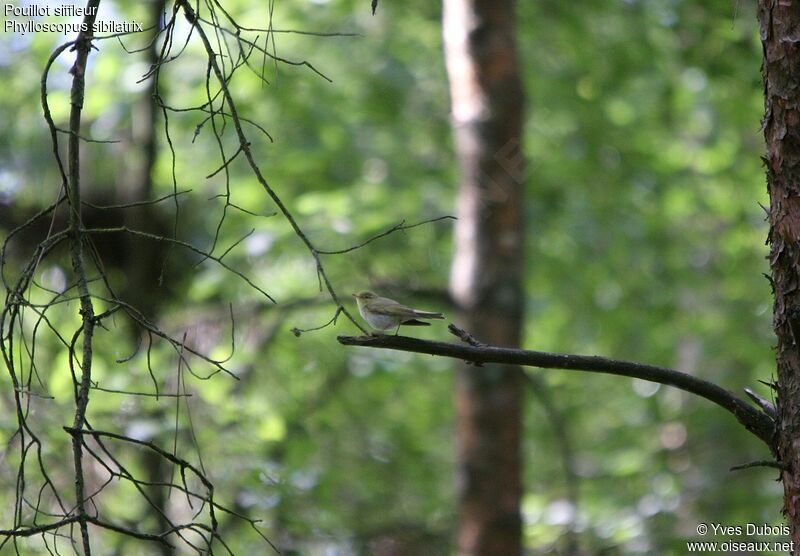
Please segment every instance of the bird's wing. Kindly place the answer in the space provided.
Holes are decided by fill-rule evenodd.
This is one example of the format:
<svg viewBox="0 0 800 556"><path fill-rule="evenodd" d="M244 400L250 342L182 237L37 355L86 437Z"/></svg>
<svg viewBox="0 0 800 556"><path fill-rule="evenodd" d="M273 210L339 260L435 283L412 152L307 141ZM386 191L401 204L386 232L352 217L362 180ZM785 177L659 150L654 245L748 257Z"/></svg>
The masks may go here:
<svg viewBox="0 0 800 556"><path fill-rule="evenodd" d="M417 316L414 310L390 299L382 298L372 302L369 307L371 311L377 314L395 317L412 317Z"/></svg>
<svg viewBox="0 0 800 556"><path fill-rule="evenodd" d="M443 315L440 313L416 310L389 299L385 298L381 298L371 303L370 308L374 313L394 317L426 318L437 319L444 319Z"/></svg>

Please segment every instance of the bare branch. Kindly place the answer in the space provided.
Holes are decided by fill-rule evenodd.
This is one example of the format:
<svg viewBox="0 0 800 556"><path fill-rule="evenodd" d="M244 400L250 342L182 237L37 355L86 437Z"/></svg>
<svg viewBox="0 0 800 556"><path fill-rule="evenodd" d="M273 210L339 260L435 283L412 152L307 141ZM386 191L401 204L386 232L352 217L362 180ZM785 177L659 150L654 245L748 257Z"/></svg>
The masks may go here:
<svg viewBox="0 0 800 556"><path fill-rule="evenodd" d="M187 194L193 190L189 189L168 194L156 199L119 204L105 205L98 205L86 201L82 201L82 204L91 208L99 210L120 209L125 209L144 206L154 205L168 199L176 198L180 195Z"/></svg>
<svg viewBox="0 0 800 556"><path fill-rule="evenodd" d="M122 226L123 227L82 229L83 233L93 234L125 233L155 241L168 243L183 247L197 254L214 261L228 271L236 275L261 294L275 304L274 298L261 288L245 275L233 268L223 261L221 257L217 257L189 243L173 238L141 231Z"/></svg>
<svg viewBox="0 0 800 556"><path fill-rule="evenodd" d="M302 333L321 330L333 324L335 324L339 315L342 311L342 307L338 307L335 313L331 319L327 322L325 324L307 329L301 329L297 327L292 328L291 331L296 337L302 336Z"/></svg>
<svg viewBox="0 0 800 556"><path fill-rule="evenodd" d="M425 340L402 336L379 335L362 337L338 336L338 341L344 345L389 349L449 357L463 360L478 364L495 363L552 369L582 371L631 377L672 386L707 399L732 413L743 426L760 439L774 452L774 421L766 414L759 411L730 392L715 384L688 374L663 367L603 357L545 352L490 346L475 346ZM451 329L461 330L451 324Z"/></svg>
<svg viewBox="0 0 800 556"><path fill-rule="evenodd" d="M4 530L0 529L0 536L11 537L26 537L39 534L66 526L79 521L79 516L71 516L52 523L39 525L28 527L20 527L10 530Z"/></svg>
<svg viewBox="0 0 800 556"><path fill-rule="evenodd" d="M193 10L190 22L194 24L196 29L201 29L197 26L197 22L202 22L212 26L227 34L234 35L237 40L260 52L274 61L293 66L305 66L328 82L332 83L332 80L321 72L309 62L305 60L297 61L280 57L270 52L265 48L258 45L254 42L250 41L239 35L235 35L231 30L221 27L214 23L201 18L195 17ZM185 11L187 7L192 8L184 0L179 0Z"/></svg>
<svg viewBox="0 0 800 556"><path fill-rule="evenodd" d="M753 468L760 467L764 467L773 468L781 470L788 470L789 466L786 464L781 462L770 460L758 460L760 461L755 461L744 464L734 466L730 468L730 471L736 471Z"/></svg>
<svg viewBox="0 0 800 556"><path fill-rule="evenodd" d="M368 244L376 240L389 235L395 232L414 228L426 224L449 219L455 220L457 217L446 215L407 225L403 221L380 233L354 246L340 250L318 250L318 253L324 255L335 255L348 253L363 247Z"/></svg>
<svg viewBox="0 0 800 556"><path fill-rule="evenodd" d="M770 401L764 398L749 388L745 388L745 393L768 415L773 419L777 419L777 410L774 404Z"/></svg>
<svg viewBox="0 0 800 556"><path fill-rule="evenodd" d="M229 109L240 147L255 177L289 223L295 233L305 245L315 260L318 274L335 303L353 324L363 332L367 332L342 304L322 265L319 252L301 228L291 212L267 181L256 162L251 150L250 143L244 134L236 105L227 85L227 80L217 61L217 54L214 50L192 6L185 0L179 0L175 3L182 9L186 18L199 35L207 53L209 66L217 80Z"/></svg>
<svg viewBox="0 0 800 556"><path fill-rule="evenodd" d="M85 78L88 56L92 46L93 26L100 0L89 0L82 30L75 42L76 60L70 71L73 77L70 98L71 109L69 123L67 196L69 205L70 246L73 269L76 275L82 321L82 337L83 345L80 382L75 383L76 395L73 428L79 431L84 429L91 382L93 347L93 336L96 323L93 304L89 289L83 249L84 238L81 217L80 148L81 121L85 89ZM72 441L75 476L76 516L78 516L84 555L91 556L91 548L88 528L83 465L83 441L78 435ZM57 132L51 129L52 135Z"/></svg>

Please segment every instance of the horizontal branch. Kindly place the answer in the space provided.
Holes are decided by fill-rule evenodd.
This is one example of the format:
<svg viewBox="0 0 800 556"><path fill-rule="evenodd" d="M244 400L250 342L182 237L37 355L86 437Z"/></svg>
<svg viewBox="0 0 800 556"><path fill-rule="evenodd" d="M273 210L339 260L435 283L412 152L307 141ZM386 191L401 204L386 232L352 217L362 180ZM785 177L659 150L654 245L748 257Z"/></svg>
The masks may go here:
<svg viewBox="0 0 800 556"><path fill-rule="evenodd" d="M81 517L76 515L67 516L55 522L30 526L20 526L13 529L5 530L0 529L0 537L28 537L41 534L48 531L55 530L80 521Z"/></svg>
<svg viewBox="0 0 800 556"><path fill-rule="evenodd" d="M768 416L727 390L713 383L682 372L663 367L596 356L576 355L477 345L467 345L425 340L402 336L380 335L355 337L349 336L338 336L338 341L344 345L389 349L449 357L468 361L476 364L489 363L507 364L552 369L559 369L599 373L631 377L672 386L704 398L731 412L744 427L764 442L774 454L774 421ZM451 325L451 332L457 334L462 331Z"/></svg>

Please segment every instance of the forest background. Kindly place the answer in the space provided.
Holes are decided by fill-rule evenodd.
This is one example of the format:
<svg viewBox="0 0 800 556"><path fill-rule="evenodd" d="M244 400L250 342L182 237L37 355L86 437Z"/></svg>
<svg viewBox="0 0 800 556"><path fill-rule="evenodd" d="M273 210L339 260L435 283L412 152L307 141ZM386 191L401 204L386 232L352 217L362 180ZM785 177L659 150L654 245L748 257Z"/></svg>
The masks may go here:
<svg viewBox="0 0 800 556"><path fill-rule="evenodd" d="M740 391L773 378L774 362L764 212L757 203L767 204L763 166L761 51L753 6L744 3L672 1L518 2L516 24L528 108L525 121L526 317L524 348L602 355L672 366ZM108 239L106 272L123 293L139 271L154 286L135 294L161 327L226 363L240 380L220 373L204 381L179 368L174 350L157 342L147 354L163 391L189 394L186 398L138 396L95 390L90 410L96 426L171 446L192 462L201 460L220 499L256 519L271 542L306 553L377 551L385 539L413 537L438 554L452 546L456 517L452 360L342 347L334 336L359 332L342 317L334 326L296 336L292 330L321 326L333 316L333 304L319 289L315 263L250 173L230 164L230 206L218 196L225 191L217 144L204 116L188 112L169 115L170 148L157 113L151 198L173 194L173 157L179 195L155 206L184 241L226 254L223 260L278 300L276 305L216 263L177 248L155 251L168 262L129 259ZM284 58L309 61L314 68L258 60L269 85L254 72L240 71L231 85L241 111L274 137L253 134L253 150L270 182L313 240L330 250L346 248L402 222L409 224L453 214L457 184L439 3L381 3L374 17L364 2L336 1L254 3L230 1L225 8L248 26L289 29L350 35L322 36L275 32L271 49ZM536 370L559 421L529 394L524 432L525 488L523 507L525 545L536 553L559 549L570 530L587 551L682 551L700 523L780 523L781 489L773 469L728 470L735 465L765 458L764 447L721 409L676 390L626 378ZM38 97L42 70L60 35L2 33L0 37L0 70L3 76L0 128L0 225L3 235L57 198L60 183ZM146 52L130 54L110 39L90 59L83 124L91 137L121 142L87 144L83 154L85 201L98 204L122 203L147 153L141 134L148 110ZM370 288L425 308L447 312L446 293L453 246L449 219L390 234L355 251L324 259L331 280L340 294ZM69 451L69 437L62 433L73 404L67 356L56 337L42 333L37 341L38 377L31 419L52 462ZM139 334L121 317L97 332L94 379L99 388L152 393L153 385ZM162 99L171 106L195 106L206 100L204 52L194 43L161 75ZM0 466L0 507L12 507L17 468L12 436L17 426L9 381L4 381L0 429L9 442ZM104 511L122 522L157 527L158 518L122 483L105 492ZM48 95L55 122L67 121L69 106L69 59L52 70ZM38 268L39 296L66 287L71 268L66 252ZM245 522L223 522L229 545L239 553L259 553L265 543ZM147 5L104 4L107 18L148 21ZM64 302L49 312L53 328L75 327L78 305ZM142 543L107 533L97 547L134 555ZM23 242L8 254L5 270L11 276L28 248ZM131 448L131 467L146 476L149 460ZM411 333L449 340L443 325ZM129 49L147 44L134 36L122 39ZM46 553L40 539L31 539L26 548Z"/></svg>

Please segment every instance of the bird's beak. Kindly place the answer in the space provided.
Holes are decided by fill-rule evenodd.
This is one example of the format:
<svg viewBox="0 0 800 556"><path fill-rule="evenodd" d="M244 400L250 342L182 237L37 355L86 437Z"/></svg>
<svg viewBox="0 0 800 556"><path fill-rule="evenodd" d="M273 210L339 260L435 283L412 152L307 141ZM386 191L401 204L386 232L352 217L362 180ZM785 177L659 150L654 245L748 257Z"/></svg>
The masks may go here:
<svg viewBox="0 0 800 556"><path fill-rule="evenodd" d="M357 294L355 293L350 294L352 295L352 296L357 298Z"/></svg>

